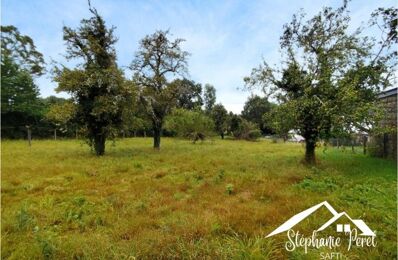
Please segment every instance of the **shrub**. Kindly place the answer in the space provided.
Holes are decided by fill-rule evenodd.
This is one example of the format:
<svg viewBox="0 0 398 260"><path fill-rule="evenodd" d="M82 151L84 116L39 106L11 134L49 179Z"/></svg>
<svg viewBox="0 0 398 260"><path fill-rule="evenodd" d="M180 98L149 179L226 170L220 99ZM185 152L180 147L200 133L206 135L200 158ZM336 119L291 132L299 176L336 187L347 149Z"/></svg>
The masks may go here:
<svg viewBox="0 0 398 260"><path fill-rule="evenodd" d="M226 185L226 192L229 196L230 195L234 193L234 185L229 183L229 184Z"/></svg>
<svg viewBox="0 0 398 260"><path fill-rule="evenodd" d="M232 119L231 128L232 135L237 139L242 139L254 141L261 137L261 132L257 125L253 123L246 120L239 116L234 116L236 117Z"/></svg>
<svg viewBox="0 0 398 260"><path fill-rule="evenodd" d="M254 129L256 130L250 130L248 134L248 139L251 140L255 140L261 137L261 131L258 129Z"/></svg>
<svg viewBox="0 0 398 260"><path fill-rule="evenodd" d="M211 118L207 116L201 111L197 110L175 109L166 119L166 123L165 127L168 131L172 131L178 136L192 140L194 143L199 140L203 141L207 138L213 134L214 124Z"/></svg>

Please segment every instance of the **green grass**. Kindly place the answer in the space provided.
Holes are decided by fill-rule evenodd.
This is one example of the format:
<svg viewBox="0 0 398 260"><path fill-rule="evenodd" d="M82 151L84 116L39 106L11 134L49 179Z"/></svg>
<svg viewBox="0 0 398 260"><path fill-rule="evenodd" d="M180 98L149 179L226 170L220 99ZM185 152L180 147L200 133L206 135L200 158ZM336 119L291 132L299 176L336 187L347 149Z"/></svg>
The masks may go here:
<svg viewBox="0 0 398 260"><path fill-rule="evenodd" d="M2 221L2 259L111 259L152 258L263 259L308 259L319 256L319 252L309 252L307 256L299 252L289 253L284 249L285 235L265 239L266 235L294 214L326 199L339 211L345 210L351 217L363 219L371 228L377 230L377 248L350 251L348 255L358 259L393 259L397 258L396 223L396 163L330 148L325 153L318 151L318 166L308 167L302 164L303 148L301 144L220 140L194 145L187 141L163 138L161 152L151 149L152 140L148 138L120 139L114 144L108 143L105 157L98 158L91 154L87 146L76 140L46 141L34 141L29 149L25 141L2 141ZM314 229L308 225L308 230Z"/></svg>

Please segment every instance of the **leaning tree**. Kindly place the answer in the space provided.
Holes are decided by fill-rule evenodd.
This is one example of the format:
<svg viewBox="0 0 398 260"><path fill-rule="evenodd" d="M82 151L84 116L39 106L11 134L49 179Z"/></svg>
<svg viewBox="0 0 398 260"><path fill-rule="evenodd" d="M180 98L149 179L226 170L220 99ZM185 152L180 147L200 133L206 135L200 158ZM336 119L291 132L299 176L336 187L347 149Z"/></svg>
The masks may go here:
<svg viewBox="0 0 398 260"><path fill-rule="evenodd" d="M386 56L381 54L373 55L376 44L372 39L361 36L362 30L358 29L352 32L348 30L350 19L347 7L347 0L341 7L334 9L327 7L310 19L305 21L305 14L294 15L292 21L284 26L284 32L280 39L280 45L286 59L281 68L272 68L265 61L257 68L253 69L251 76L245 78L246 86L250 88L260 86L266 93L275 95L284 106L288 106L292 124L306 140L305 162L311 164L315 163L315 149L318 139L327 139L337 133L351 130L356 126L360 126L374 121L377 109L376 94L382 88L390 84L390 66L386 66Z"/></svg>
<svg viewBox="0 0 398 260"><path fill-rule="evenodd" d="M76 29L72 29L68 27L63 28L64 35L63 38L67 46L67 53L66 57L68 60L75 59L84 61L73 69L63 66L60 68L56 67L54 79L58 84L56 91L63 91L69 93L76 104L76 121L85 133L88 143L95 151L96 155L100 156L104 154L105 150L105 143L107 138L113 137L116 132L117 127L121 124L122 114L122 103L127 95L125 91L125 80L122 71L118 69L116 62L116 54L114 46L117 40L113 35L115 27L107 28L103 19L98 13L96 9L90 6L89 9L93 16L89 19L83 19L80 26Z"/></svg>
<svg viewBox="0 0 398 260"><path fill-rule="evenodd" d="M180 94L180 84L170 84L170 78L177 75L185 76L187 69L187 57L189 53L181 49L181 43L185 40L178 38L173 41L169 39L169 31L158 31L153 34L147 36L141 40L139 50L136 54L131 66L134 73L134 80L139 88L139 96L140 100L144 106L147 114L150 118L152 122L153 133L154 137L154 149L160 149L160 142L165 116L170 113L171 109L175 106L177 98Z"/></svg>

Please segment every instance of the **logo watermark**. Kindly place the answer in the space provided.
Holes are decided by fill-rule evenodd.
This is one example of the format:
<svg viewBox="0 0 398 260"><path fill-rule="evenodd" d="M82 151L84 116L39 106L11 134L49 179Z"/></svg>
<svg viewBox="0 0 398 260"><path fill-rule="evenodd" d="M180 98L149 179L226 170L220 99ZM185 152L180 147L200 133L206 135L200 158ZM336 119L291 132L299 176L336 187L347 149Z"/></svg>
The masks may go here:
<svg viewBox="0 0 398 260"><path fill-rule="evenodd" d="M299 248L304 248L304 252L307 254L309 248L319 249L324 248L332 250L336 250L342 246L344 241L347 246L345 250L349 251L354 247L376 247L377 244L375 232L370 229L362 219L353 219L345 212L337 212L326 200L297 214L292 217L265 237L270 237L285 232L289 240L284 244L287 251L291 252ZM292 228L324 206L331 213L332 217L321 226L312 232L312 236L307 236ZM325 229L332 226L338 235L339 236L325 235ZM331 254L336 254L336 259L340 253L334 252Z"/></svg>

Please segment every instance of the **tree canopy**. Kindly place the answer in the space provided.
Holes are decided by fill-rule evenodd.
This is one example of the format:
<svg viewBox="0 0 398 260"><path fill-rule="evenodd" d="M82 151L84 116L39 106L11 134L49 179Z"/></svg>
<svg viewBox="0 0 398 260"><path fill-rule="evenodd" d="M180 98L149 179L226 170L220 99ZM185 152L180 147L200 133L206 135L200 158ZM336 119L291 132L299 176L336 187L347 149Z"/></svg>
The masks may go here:
<svg viewBox="0 0 398 260"><path fill-rule="evenodd" d="M210 113L212 109L216 102L216 91L215 87L210 84L205 84L205 87L203 97L204 102L205 110L207 113Z"/></svg>
<svg viewBox="0 0 398 260"><path fill-rule="evenodd" d="M255 95L251 95L245 103L242 113L242 117L247 120L251 122L256 124L264 135L272 133L272 129L268 127L266 123L264 121L263 115L271 111L271 110L274 106L274 104L270 103L266 97L262 97Z"/></svg>
<svg viewBox="0 0 398 260"><path fill-rule="evenodd" d="M389 85L388 68L383 61L386 57L380 55L374 60L372 49L376 44L366 37L361 36L361 29L352 32L348 30L350 18L348 14L347 1L342 6L336 9L327 7L310 19L304 20L305 14L294 15L292 21L284 26L284 32L280 39L280 46L286 57L285 65L280 69L270 67L265 61L257 68L253 69L251 76L244 79L248 88L259 86L268 94L273 94L282 103L288 104L295 128L306 139L306 152L305 161L310 164L315 163L315 150L316 142L321 138L327 139L337 133L342 129L355 124L360 125L367 121L374 119L370 109L377 110L375 97L380 88Z"/></svg>
<svg viewBox="0 0 398 260"><path fill-rule="evenodd" d="M160 138L162 133L165 116L170 113L171 109L175 107L177 98L180 96L184 89L180 84L170 84L168 77L179 75L184 76L187 71L187 60L188 52L182 50L180 45L185 40L178 38L173 41L169 39L169 31L158 31L153 34L145 37L141 40L139 50L136 54L131 66L134 73L134 81L139 88L139 96L140 100L144 106L147 114L151 118L154 137L154 148L160 149Z"/></svg>

